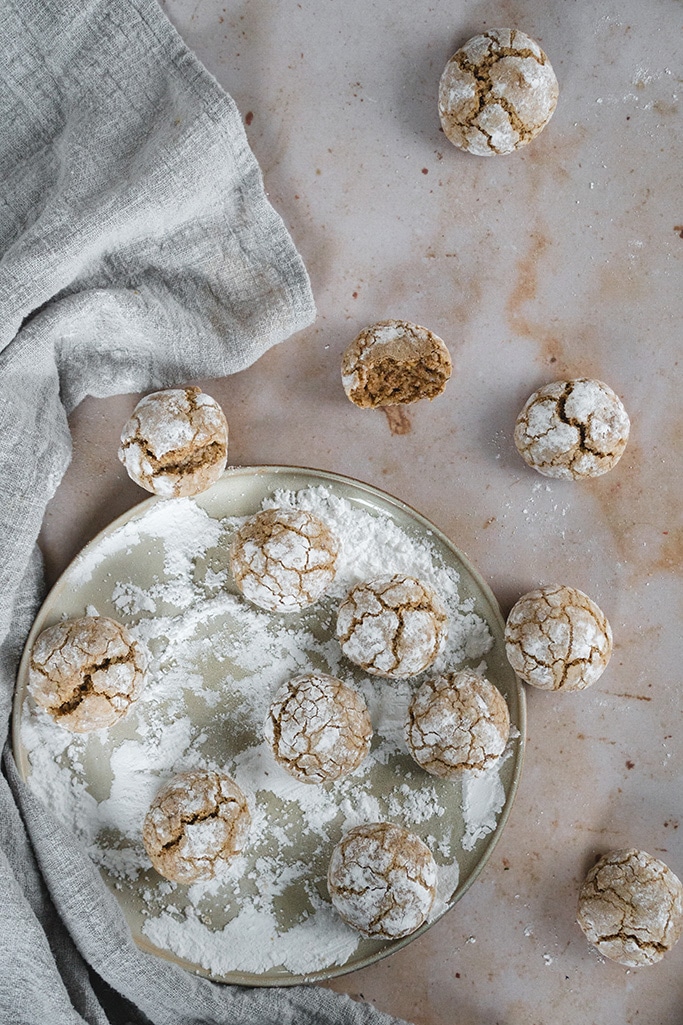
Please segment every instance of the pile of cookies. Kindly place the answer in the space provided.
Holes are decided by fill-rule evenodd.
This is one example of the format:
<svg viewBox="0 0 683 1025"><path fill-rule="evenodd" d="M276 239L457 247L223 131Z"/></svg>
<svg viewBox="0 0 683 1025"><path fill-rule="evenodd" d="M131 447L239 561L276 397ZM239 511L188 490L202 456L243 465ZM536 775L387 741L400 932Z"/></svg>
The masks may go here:
<svg viewBox="0 0 683 1025"><path fill-rule="evenodd" d="M29 659L29 693L61 726L78 734L105 728L120 720L143 691L148 657L123 625L105 616L86 616L52 625L38 636ZM328 891L341 917L366 937L389 939L405 937L425 922L435 900L437 871L431 852L420 838L392 822L369 822L344 834L329 861ZM362 692L345 681L312 668L284 682L273 696L262 732L276 763L296 780L312 786L329 784L357 770L370 751L374 727ZM358 581L342 598L336 614L335 635L344 658L367 674L390 682L414 678L432 668L448 640L448 615L442 600L429 584L415 577L398 574ZM245 794L225 772L197 767L174 776L157 792L144 820L141 838L152 865L163 877L183 885L212 877L248 844L251 813ZM340 542L320 517L304 509L267 508L244 520L231 538L227 559L230 577L242 600L268 613L280 615L302 612L320 600L330 589L338 572ZM122 431L120 457L131 477L150 492L168 498L198 494L219 478L227 462L228 425L218 403L194 387L154 393L142 399ZM404 724L406 748L421 771L448 780L488 770L505 752L511 722L504 696L484 676L461 668L425 679L415 691Z"/></svg>

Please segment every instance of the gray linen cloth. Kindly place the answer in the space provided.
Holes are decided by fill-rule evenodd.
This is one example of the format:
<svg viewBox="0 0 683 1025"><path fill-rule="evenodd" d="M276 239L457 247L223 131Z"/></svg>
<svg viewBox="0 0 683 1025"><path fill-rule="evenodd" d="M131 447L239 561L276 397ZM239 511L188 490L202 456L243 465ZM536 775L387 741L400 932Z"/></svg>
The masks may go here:
<svg viewBox="0 0 683 1025"><path fill-rule="evenodd" d="M117 903L78 843L20 781L7 740L14 679L20 651L42 595L42 571L35 543L46 506L71 458L67 415L85 395L145 390L236 372L313 319L315 310L305 269L280 219L268 203L234 103L192 55L153 0L0 0L0 741L5 747L0 789L0 1025L66 1025L117 1022L193 1025L204 1023L385 1023L397 1021L322 988L252 989L215 985L136 949Z"/></svg>

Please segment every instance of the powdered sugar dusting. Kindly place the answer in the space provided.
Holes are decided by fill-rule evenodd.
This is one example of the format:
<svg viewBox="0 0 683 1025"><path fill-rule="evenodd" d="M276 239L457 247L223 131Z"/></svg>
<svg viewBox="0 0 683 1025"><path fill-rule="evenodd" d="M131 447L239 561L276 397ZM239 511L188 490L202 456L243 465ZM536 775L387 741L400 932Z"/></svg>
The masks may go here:
<svg viewBox="0 0 683 1025"><path fill-rule="evenodd" d="M107 871L109 881L142 916L145 939L216 977L277 972L309 976L375 949L341 920L329 902L325 880L330 853L345 831L362 823L385 820L405 826L427 842L437 863L437 898L429 918L442 914L457 886L460 861L495 824L506 792L494 768L487 793L465 801L465 827L459 811L463 794L460 784L428 777L407 755L404 727L408 704L421 679L388 681L370 677L344 659L333 632L338 603L354 583L386 573L412 575L432 586L448 611L448 640L430 673L484 659L493 642L487 624L459 594L457 571L443 560L424 531L410 534L385 513L370 511L323 487L272 494L262 506L301 508L320 516L340 542L337 576L328 594L311 609L281 616L253 607L237 593L228 570L228 547L243 518L214 519L192 499L161 500L101 539L72 565L65 583L84 608L96 602L98 611L121 619L150 652L149 680L140 698L125 720L109 730L82 737L69 735L38 709L24 707L21 736L31 764L30 785L87 846L93 859ZM218 769L232 777L246 796L253 819L247 847L215 878L184 887L162 879L151 869L141 841L142 821L158 788L176 773L194 768ZM276 690L293 675L313 671L332 674L359 690L367 704L375 733L369 755L351 775L319 786L300 782L277 765L262 729Z"/></svg>

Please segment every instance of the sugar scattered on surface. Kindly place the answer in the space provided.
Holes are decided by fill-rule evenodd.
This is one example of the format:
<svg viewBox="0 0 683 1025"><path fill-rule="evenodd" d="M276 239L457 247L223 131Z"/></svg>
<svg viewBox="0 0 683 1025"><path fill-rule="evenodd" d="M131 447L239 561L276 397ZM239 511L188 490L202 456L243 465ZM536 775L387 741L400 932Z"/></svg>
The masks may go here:
<svg viewBox="0 0 683 1025"><path fill-rule="evenodd" d="M497 770L462 784L464 828L454 823L453 808L460 795L456 785L430 779L407 757L403 725L414 687L422 680L388 682L367 677L344 660L332 630L337 604L354 583L390 572L419 577L435 589L448 610L450 636L432 672L478 660L484 669L492 640L486 623L458 593L458 573L441 560L424 536L412 536L389 517L371 513L324 488L276 493L262 504L306 509L323 519L340 542L338 574L328 596L310 613L276 617L253 607L231 591L225 551L242 519L215 520L189 498L161 501L104 537L70 567L69 583L74 589L105 578L110 560L130 569L131 579L112 580L110 604L151 653L150 674L145 690L124 723L111 730L74 738L39 710L24 710L21 736L30 760L32 788L85 843L116 889L128 887L145 919L142 930L149 941L219 977L234 972L263 973L279 968L304 976L348 961L365 942L337 916L327 897L324 879L329 852L342 834L356 824L388 818L428 838L437 862L438 892L430 920L444 912L459 881L458 847L468 852L494 828L506 795ZM194 767L221 768L234 778L247 797L253 820L247 849L215 878L185 888L161 879L150 868L140 837L142 821L158 787L177 772ZM298 782L277 765L261 731L272 696L285 679L311 668L336 675L358 687L366 698L375 733L371 753L353 774L332 784L317 786ZM149 551L155 552L160 571L146 579L139 569Z"/></svg>

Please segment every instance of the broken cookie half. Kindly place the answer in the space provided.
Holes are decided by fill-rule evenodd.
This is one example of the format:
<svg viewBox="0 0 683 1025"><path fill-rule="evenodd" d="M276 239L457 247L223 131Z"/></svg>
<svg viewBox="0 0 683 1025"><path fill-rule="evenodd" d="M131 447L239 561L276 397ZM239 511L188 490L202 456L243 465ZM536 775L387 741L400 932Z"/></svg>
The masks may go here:
<svg viewBox="0 0 683 1025"><path fill-rule="evenodd" d="M445 343L427 328L402 320L384 320L376 323L360 332L343 353L341 369L343 386L349 400L361 408L373 408L410 403L426 398L431 400L442 393L452 373L451 357Z"/></svg>

